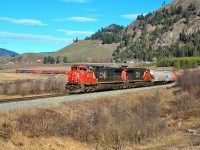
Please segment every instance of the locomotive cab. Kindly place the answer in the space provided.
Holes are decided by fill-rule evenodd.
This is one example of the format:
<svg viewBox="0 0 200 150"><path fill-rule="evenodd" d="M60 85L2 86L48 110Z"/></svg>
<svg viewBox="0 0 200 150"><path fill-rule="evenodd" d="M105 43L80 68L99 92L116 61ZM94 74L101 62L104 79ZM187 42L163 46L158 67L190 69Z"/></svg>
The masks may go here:
<svg viewBox="0 0 200 150"><path fill-rule="evenodd" d="M94 74L94 71L92 67L89 67L85 65L74 65L71 67L71 71L68 74L68 82L73 83L84 83L84 84L97 82L97 80Z"/></svg>

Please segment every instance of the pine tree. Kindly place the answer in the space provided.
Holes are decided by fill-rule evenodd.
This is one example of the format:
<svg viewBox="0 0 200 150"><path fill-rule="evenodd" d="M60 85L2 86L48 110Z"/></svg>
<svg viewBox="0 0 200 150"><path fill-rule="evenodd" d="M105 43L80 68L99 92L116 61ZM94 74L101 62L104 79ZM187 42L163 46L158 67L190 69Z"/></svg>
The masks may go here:
<svg viewBox="0 0 200 150"><path fill-rule="evenodd" d="M51 56L48 56L47 61L47 63L50 63L51 61Z"/></svg>
<svg viewBox="0 0 200 150"><path fill-rule="evenodd" d="M56 64L60 63L60 56L57 56L56 60Z"/></svg>
<svg viewBox="0 0 200 150"><path fill-rule="evenodd" d="M47 64L48 59L46 58L48 57L44 57L43 62L43 64Z"/></svg>
<svg viewBox="0 0 200 150"><path fill-rule="evenodd" d="M67 58L68 57L64 56L63 61L63 63L67 63Z"/></svg>
<svg viewBox="0 0 200 150"><path fill-rule="evenodd" d="M52 57L51 56L50 64L55 64L55 59Z"/></svg>

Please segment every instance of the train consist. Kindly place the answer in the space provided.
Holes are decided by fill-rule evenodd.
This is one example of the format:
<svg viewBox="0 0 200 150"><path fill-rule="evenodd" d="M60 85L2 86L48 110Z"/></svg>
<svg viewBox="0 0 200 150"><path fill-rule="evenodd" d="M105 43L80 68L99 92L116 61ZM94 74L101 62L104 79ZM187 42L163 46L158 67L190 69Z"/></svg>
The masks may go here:
<svg viewBox="0 0 200 150"><path fill-rule="evenodd" d="M66 90L70 93L82 93L98 91L123 89L139 87L144 86L149 86L168 83L173 82L176 80L176 71L167 71L151 70L147 68L130 68L126 66L118 67L120 68L110 67L99 66L77 65L73 65L72 64L71 69L68 73L68 81L66 85Z"/></svg>
<svg viewBox="0 0 200 150"><path fill-rule="evenodd" d="M27 73L42 74L66 74L69 72L65 70L21 70L17 69L16 72L17 73Z"/></svg>

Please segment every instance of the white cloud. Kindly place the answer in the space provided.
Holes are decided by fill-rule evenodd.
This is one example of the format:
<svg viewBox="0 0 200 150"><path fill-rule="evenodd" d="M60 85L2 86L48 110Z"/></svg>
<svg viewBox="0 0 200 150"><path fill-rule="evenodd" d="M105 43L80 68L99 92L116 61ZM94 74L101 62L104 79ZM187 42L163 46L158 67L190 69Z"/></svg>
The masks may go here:
<svg viewBox="0 0 200 150"><path fill-rule="evenodd" d="M60 1L69 2L82 3L87 3L91 1L92 0L62 0Z"/></svg>
<svg viewBox="0 0 200 150"><path fill-rule="evenodd" d="M140 14L126 14L124 15L120 15L123 17L127 19L135 19L139 16L137 15L142 15ZM142 14L145 16L146 14L147 13Z"/></svg>
<svg viewBox="0 0 200 150"><path fill-rule="evenodd" d="M69 17L71 18L58 19L54 19L54 21L70 21L83 22L97 22L98 20L93 18L83 17Z"/></svg>
<svg viewBox="0 0 200 150"><path fill-rule="evenodd" d="M70 30L58 29L57 31L65 33L66 35L73 36L89 36L93 34L94 34L94 32L88 31L74 31Z"/></svg>
<svg viewBox="0 0 200 150"><path fill-rule="evenodd" d="M70 17L72 18L68 18L68 20L80 22L97 22L98 20L93 18L83 17Z"/></svg>
<svg viewBox="0 0 200 150"><path fill-rule="evenodd" d="M15 40L23 41L28 42L34 43L47 44L51 44L68 43L72 41L72 39L62 38L55 37L48 35L38 35L28 34L20 33L4 32L0 32L0 38Z"/></svg>
<svg viewBox="0 0 200 150"><path fill-rule="evenodd" d="M28 25L43 26L48 25L46 24L45 24L38 20L28 19L17 19L6 17L0 17L0 20L7 21L11 23L18 24Z"/></svg>

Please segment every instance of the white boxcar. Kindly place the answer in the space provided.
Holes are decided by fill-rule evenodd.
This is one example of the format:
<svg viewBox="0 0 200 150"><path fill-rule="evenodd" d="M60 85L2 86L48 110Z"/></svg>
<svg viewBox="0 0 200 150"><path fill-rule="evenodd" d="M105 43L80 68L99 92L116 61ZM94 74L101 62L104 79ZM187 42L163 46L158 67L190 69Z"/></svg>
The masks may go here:
<svg viewBox="0 0 200 150"><path fill-rule="evenodd" d="M172 73L170 71L156 70L150 70L150 72L152 75L152 82L167 82L172 79Z"/></svg>

